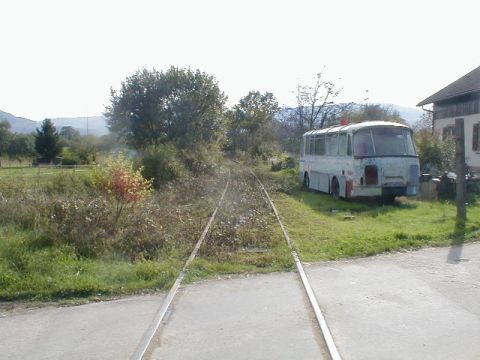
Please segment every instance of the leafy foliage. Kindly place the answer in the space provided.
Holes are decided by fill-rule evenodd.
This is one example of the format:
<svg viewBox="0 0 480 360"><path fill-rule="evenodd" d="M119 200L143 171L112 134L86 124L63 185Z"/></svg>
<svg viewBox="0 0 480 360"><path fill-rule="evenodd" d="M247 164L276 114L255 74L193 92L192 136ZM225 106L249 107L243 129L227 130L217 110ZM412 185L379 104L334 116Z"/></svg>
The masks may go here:
<svg viewBox="0 0 480 360"><path fill-rule="evenodd" d="M401 117L399 112L390 107L377 104L364 104L359 108L353 111L349 114L346 115L350 122L357 123L368 121L377 120L398 122L404 124L407 122Z"/></svg>
<svg viewBox="0 0 480 360"><path fill-rule="evenodd" d="M157 145L170 141L181 147L191 146L199 142L210 142L218 140L222 129L223 111L226 96L221 92L215 79L211 76L198 70L183 69L172 67L165 72L154 70L140 70L122 82L120 92L112 91L111 96L111 104L107 108L105 113L110 129L126 139L127 143L137 149L144 149L152 145Z"/></svg>
<svg viewBox="0 0 480 360"><path fill-rule="evenodd" d="M143 176L147 179L151 179L154 187L159 189L160 185L172 180L177 180L190 176L185 165L181 160L181 155L179 150L171 143L167 143L154 146L153 145L145 150L141 159L142 171Z"/></svg>
<svg viewBox="0 0 480 360"><path fill-rule="evenodd" d="M70 142L79 140L81 135L79 131L70 126L66 126L62 127L59 133L60 137L65 141Z"/></svg>
<svg viewBox="0 0 480 360"><path fill-rule="evenodd" d="M424 113L417 123L413 126L415 143L420 162L421 171L424 173L430 173L435 175L439 175L446 171L454 171L455 151L455 142L453 138L448 138L442 141L433 133L433 116L431 112L424 112Z"/></svg>
<svg viewBox="0 0 480 360"><path fill-rule="evenodd" d="M424 129L415 133L414 138L422 172L427 173L431 173L435 175L439 175L446 171L454 171L455 151L455 143L453 139L449 138L442 141L440 140L429 130Z"/></svg>
<svg viewBox="0 0 480 360"><path fill-rule="evenodd" d="M98 188L117 201L125 204L130 203L134 203L146 197L151 191L151 181L143 178L142 173L142 169L134 170L132 161L129 160L121 153L117 155L109 158L105 162L104 166L96 168L93 173L94 183Z"/></svg>
<svg viewBox="0 0 480 360"><path fill-rule="evenodd" d="M235 151L240 150L248 152L252 155L267 154L272 148L275 148L275 142L272 136L272 127L274 115L278 112L279 108L278 104L273 94L268 92L262 94L257 91L250 91L244 98L240 99L239 103L234 106L233 110L228 113L229 123L229 137L231 149Z"/></svg>
<svg viewBox="0 0 480 360"><path fill-rule="evenodd" d="M13 299L50 299L97 296L101 294L122 294L148 289L167 289L172 284L198 238L219 197L225 178L206 176L166 185L158 192L135 203L116 221L116 201L109 195L105 197L92 186L87 172L62 172L58 173L51 183L40 186L29 181L30 177L20 174L13 182L11 177L0 179L0 300Z"/></svg>
<svg viewBox="0 0 480 360"><path fill-rule="evenodd" d="M2 155L7 151L8 147L9 141L12 135L10 131L11 126L9 122L5 120L1 120L0 123L0 155Z"/></svg>
<svg viewBox="0 0 480 360"><path fill-rule="evenodd" d="M61 147L59 141L60 138L55 127L50 119L45 119L42 123L40 129L37 129L35 136L35 148L37 152L42 158L44 160L48 162L52 162L61 152Z"/></svg>
<svg viewBox="0 0 480 360"><path fill-rule="evenodd" d="M10 159L15 159L20 161L23 158L33 158L36 154L34 147L34 139L32 135L13 134L10 142L7 149L7 153Z"/></svg>

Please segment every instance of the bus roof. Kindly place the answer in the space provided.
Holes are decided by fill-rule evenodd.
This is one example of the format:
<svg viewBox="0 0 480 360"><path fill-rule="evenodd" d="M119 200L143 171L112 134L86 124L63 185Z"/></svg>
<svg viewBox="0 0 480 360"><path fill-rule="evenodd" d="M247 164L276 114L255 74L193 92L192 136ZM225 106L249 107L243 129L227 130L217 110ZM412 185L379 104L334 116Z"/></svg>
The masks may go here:
<svg viewBox="0 0 480 360"><path fill-rule="evenodd" d="M357 131L361 129L375 127L383 126L387 126L400 127L410 129L407 125L395 122L383 121L365 121L365 122L349 124L347 125L339 125L322 129L309 131L303 134L303 136L308 135L313 135L325 133L329 133L341 131Z"/></svg>

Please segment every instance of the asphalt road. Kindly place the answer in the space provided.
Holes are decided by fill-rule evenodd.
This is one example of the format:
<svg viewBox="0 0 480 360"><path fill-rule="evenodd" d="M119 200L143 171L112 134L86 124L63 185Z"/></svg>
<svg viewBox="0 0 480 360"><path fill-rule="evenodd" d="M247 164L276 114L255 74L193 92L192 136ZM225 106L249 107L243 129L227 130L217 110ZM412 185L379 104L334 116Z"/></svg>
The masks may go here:
<svg viewBox="0 0 480 360"><path fill-rule="evenodd" d="M306 270L343 359L480 359L480 243L475 243L459 248L438 248L366 258L307 265ZM185 286L148 354L153 359L326 359L322 341L295 273L278 273L266 275L207 281ZM26 309L0 313L0 359L128 359L147 327L164 295L125 298L121 300L62 308Z"/></svg>
<svg viewBox="0 0 480 360"><path fill-rule="evenodd" d="M318 300L321 305L337 345L344 359L480 359L480 243L475 243L464 247L428 249L355 260L329 262L308 266L307 271Z"/></svg>
<svg viewBox="0 0 480 360"><path fill-rule="evenodd" d="M153 317L164 295L153 296L149 295L131 297L119 300L67 307L48 307L37 309L25 309L0 313L0 359L76 359L80 360L91 359L127 359L140 341L148 323Z"/></svg>
<svg viewBox="0 0 480 360"><path fill-rule="evenodd" d="M227 359L236 360L247 359L251 360L276 359L328 359L324 351L325 347L313 314L296 273L278 273L268 275L217 281L208 281L186 287L174 306L171 317L163 328L151 354L151 359L175 359L196 360Z"/></svg>

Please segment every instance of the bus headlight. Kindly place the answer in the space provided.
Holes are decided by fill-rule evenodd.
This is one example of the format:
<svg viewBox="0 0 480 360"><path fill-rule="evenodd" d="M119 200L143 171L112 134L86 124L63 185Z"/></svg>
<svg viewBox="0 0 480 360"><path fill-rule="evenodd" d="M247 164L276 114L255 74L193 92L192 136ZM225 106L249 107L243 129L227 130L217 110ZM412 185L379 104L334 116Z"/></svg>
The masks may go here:
<svg viewBox="0 0 480 360"><path fill-rule="evenodd" d="M418 165L410 165L410 181L410 185L417 186L419 182L420 174L419 168Z"/></svg>

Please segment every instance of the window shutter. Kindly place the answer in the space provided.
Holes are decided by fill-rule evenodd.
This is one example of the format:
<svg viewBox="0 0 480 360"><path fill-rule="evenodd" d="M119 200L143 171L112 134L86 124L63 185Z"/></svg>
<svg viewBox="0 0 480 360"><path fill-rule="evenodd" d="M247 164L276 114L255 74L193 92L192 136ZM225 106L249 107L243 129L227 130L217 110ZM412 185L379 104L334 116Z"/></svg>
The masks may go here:
<svg viewBox="0 0 480 360"><path fill-rule="evenodd" d="M472 149L474 151L479 151L480 149L480 143L479 145L480 139L479 140L480 134L480 123L477 123L473 125L473 130Z"/></svg>

